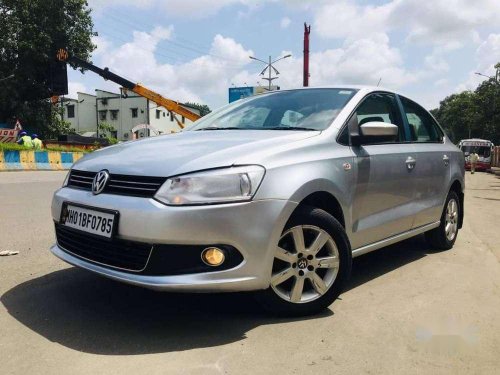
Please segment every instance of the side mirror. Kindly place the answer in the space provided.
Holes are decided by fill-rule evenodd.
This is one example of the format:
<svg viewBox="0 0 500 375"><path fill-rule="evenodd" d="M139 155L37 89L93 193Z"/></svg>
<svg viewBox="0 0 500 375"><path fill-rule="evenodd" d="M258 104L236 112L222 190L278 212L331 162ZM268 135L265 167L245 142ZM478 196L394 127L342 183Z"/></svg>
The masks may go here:
<svg viewBox="0 0 500 375"><path fill-rule="evenodd" d="M374 139L383 138L387 138L396 137L398 134L398 126L393 124L382 122L374 121L372 122L368 122L361 125L360 128L361 135L364 137L369 137Z"/></svg>

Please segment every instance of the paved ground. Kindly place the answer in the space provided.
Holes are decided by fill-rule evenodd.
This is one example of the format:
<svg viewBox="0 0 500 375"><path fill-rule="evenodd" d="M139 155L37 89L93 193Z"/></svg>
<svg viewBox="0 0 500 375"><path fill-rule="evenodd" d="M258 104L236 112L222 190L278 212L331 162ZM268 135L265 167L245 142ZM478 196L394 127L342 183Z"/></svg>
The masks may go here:
<svg viewBox="0 0 500 375"><path fill-rule="evenodd" d="M439 253L431 252L420 237L355 259L353 276L347 291L324 314L306 319L281 320L264 316L247 295L181 295L157 293L117 283L65 265L50 254L47 249L54 239L49 209L52 192L60 186L65 173L53 172L0 172L0 250L19 250L19 255L0 258L0 374L56 373L93 374L109 373L188 374L344 374L497 374L500 366L500 247L498 243L500 215L500 178L482 173L467 175L466 216L464 227L453 250Z"/></svg>

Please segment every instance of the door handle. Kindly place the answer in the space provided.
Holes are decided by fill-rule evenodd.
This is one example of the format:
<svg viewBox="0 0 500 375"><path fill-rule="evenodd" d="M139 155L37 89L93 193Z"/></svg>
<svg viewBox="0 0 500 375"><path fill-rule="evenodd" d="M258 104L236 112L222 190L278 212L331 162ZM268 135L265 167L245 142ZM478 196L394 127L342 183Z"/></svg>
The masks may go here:
<svg viewBox="0 0 500 375"><path fill-rule="evenodd" d="M405 162L408 169L409 170L413 170L416 164L416 160L413 157L409 156L406 160L406 162Z"/></svg>
<svg viewBox="0 0 500 375"><path fill-rule="evenodd" d="M448 166L449 165L449 161L450 159L446 154L445 156L444 154L443 159L445 166Z"/></svg>

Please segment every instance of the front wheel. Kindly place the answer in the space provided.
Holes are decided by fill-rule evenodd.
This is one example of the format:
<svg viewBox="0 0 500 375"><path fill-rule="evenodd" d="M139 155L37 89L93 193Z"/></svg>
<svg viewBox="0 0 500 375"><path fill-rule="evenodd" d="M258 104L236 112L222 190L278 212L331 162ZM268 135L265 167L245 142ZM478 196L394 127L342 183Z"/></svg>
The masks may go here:
<svg viewBox="0 0 500 375"><path fill-rule="evenodd" d="M451 191L448 194L442 214L440 222L440 226L424 234L427 241L433 248L441 250L447 250L452 248L456 240L458 233L458 222L460 215L460 211L461 209L457 192Z"/></svg>
<svg viewBox="0 0 500 375"><path fill-rule="evenodd" d="M348 239L343 227L334 217L323 210L311 207L303 207L298 210L288 222L275 249L270 287L256 294L257 298L264 308L273 313L286 316L298 316L316 313L330 305L339 295L345 282L350 277L351 263L351 251Z"/></svg>

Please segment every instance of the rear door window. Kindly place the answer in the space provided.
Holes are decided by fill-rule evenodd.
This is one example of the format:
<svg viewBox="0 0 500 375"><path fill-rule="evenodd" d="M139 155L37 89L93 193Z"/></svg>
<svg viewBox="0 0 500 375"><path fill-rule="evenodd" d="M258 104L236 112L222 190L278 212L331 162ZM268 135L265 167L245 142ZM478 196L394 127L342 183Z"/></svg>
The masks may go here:
<svg viewBox="0 0 500 375"><path fill-rule="evenodd" d="M433 142L441 142L443 135L439 127L430 114L426 110L416 103L404 97L400 97L409 126L411 141L420 143Z"/></svg>

